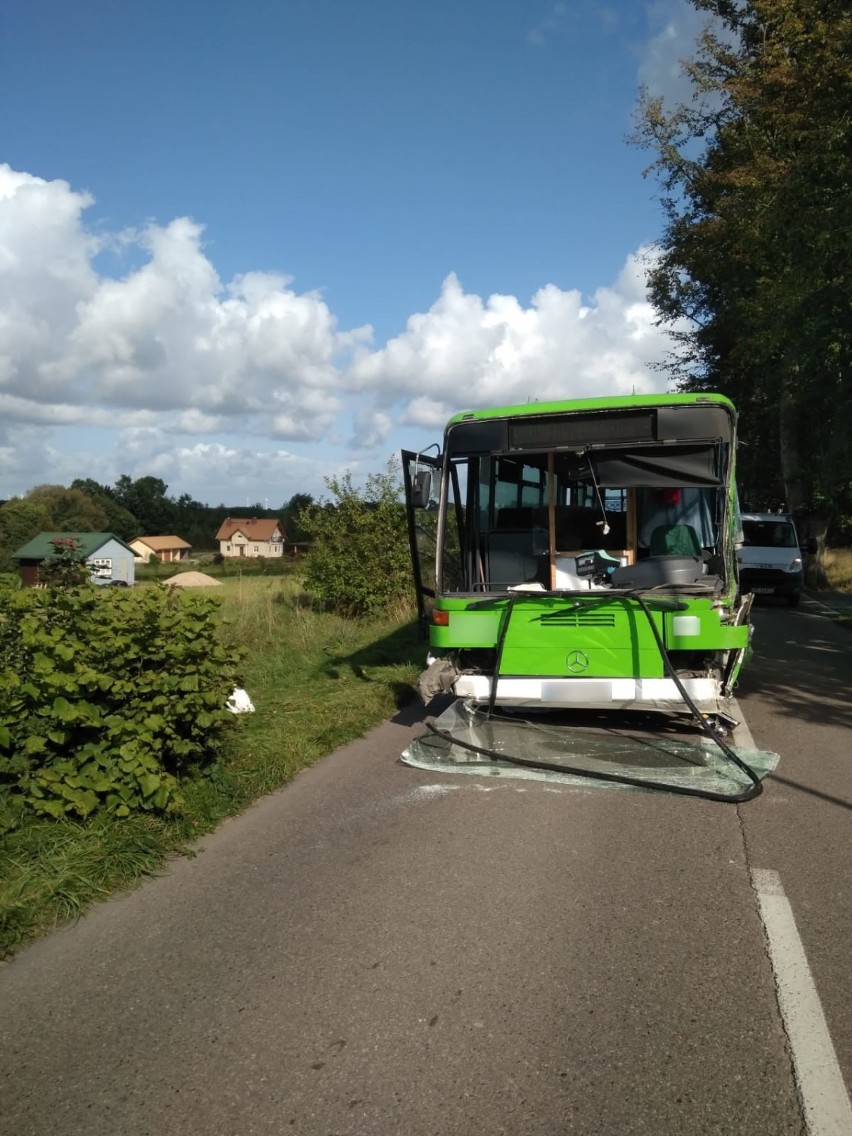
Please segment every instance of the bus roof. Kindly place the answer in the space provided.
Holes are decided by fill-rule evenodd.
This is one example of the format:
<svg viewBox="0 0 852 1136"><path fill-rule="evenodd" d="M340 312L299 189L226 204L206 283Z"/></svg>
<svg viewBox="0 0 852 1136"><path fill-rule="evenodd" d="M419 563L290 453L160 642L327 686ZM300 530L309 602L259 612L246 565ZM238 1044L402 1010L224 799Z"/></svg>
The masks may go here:
<svg viewBox="0 0 852 1136"><path fill-rule="evenodd" d="M500 418L602 410L627 410L648 407L672 407L692 405L714 405L726 407L732 415L736 414L734 405L727 397L715 392L689 393L637 394L584 399L538 402L498 407L492 407L458 413L448 421L447 429L462 422Z"/></svg>

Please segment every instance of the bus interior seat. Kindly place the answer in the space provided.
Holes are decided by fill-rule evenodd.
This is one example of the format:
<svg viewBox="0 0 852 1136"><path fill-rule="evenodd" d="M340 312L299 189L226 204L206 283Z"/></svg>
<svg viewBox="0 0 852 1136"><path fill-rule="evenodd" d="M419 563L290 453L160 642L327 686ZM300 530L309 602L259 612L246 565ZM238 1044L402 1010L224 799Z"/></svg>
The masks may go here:
<svg viewBox="0 0 852 1136"><path fill-rule="evenodd" d="M650 539L649 553L651 557L672 556L687 556L702 557L702 547L696 530L691 525L675 524L659 526L653 530Z"/></svg>

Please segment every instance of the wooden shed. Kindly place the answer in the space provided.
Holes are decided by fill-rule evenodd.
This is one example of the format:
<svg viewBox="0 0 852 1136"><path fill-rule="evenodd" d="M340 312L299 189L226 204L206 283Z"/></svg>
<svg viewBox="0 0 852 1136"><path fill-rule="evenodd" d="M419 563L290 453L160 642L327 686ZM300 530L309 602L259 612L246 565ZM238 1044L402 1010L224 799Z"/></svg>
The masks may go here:
<svg viewBox="0 0 852 1136"><path fill-rule="evenodd" d="M92 582L99 585L116 583L131 586L135 583L135 559L133 549L122 540L111 533L71 532L42 532L21 547L12 556L17 561L22 581L25 586L37 586L40 582L39 570L42 563L53 556L55 551L52 542L57 539L73 539L84 556L89 567Z"/></svg>

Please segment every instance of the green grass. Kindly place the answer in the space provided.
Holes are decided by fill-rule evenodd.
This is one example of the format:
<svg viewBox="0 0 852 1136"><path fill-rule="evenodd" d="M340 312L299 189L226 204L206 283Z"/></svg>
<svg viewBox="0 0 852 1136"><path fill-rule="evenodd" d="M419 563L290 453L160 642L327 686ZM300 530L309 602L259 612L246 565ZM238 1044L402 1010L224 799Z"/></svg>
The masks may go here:
<svg viewBox="0 0 852 1136"><path fill-rule="evenodd" d="M222 597L222 636L248 650L242 681L256 708L254 713L235 716L227 741L226 756L204 777L184 782L185 809L179 817L134 816L124 820L102 816L87 822L28 819L0 840L0 957L82 913L91 902L132 886L141 876L156 873L170 854L185 852L194 838L212 831L223 818L240 811L260 796L282 786L304 767L364 733L412 699L425 650L416 633L412 613L406 610L381 619L354 622L317 609L301 595L301 581L293 574L280 577L245 577L227 580L215 593Z"/></svg>
<svg viewBox="0 0 852 1136"><path fill-rule="evenodd" d="M88 903L135 883L141 875L156 872L168 851L177 851L181 845L163 822L149 816L131 816L121 823L113 818L102 817L85 824L68 821L53 821L31 818L0 842L0 957L34 936L80 915Z"/></svg>
<svg viewBox="0 0 852 1136"><path fill-rule="evenodd" d="M824 558L824 567L831 591L843 593L852 593L852 549L835 549L826 551Z"/></svg>

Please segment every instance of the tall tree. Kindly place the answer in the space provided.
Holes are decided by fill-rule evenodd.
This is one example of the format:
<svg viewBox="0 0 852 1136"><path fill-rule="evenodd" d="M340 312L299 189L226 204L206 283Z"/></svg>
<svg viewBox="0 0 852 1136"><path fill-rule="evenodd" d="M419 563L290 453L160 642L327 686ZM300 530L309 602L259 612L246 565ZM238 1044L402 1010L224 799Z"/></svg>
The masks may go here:
<svg viewBox="0 0 852 1136"><path fill-rule="evenodd" d="M690 0L713 19L685 69L693 84L694 101L671 108L644 92L640 99L636 139L656 153L651 168L659 177L667 222L649 281L652 299L662 319L672 324L679 347L669 365L683 389L719 389L732 396L742 413L741 479L754 506L778 506L782 501L803 520L805 531L822 538L837 511L852 508L852 452L847 441L852 429L852 38L852 10L844 0Z"/></svg>
<svg viewBox="0 0 852 1136"><path fill-rule="evenodd" d="M41 503L25 499L15 498L5 502L0 508L0 571L7 571L15 567L12 556L16 550L42 531L49 531L52 527L51 516Z"/></svg>
<svg viewBox="0 0 852 1136"><path fill-rule="evenodd" d="M185 493L180 496L175 503L174 533L189 542L194 551L216 549L215 535L228 511L223 507L216 509L202 503Z"/></svg>
<svg viewBox="0 0 852 1136"><path fill-rule="evenodd" d="M134 515L118 503L113 489L90 478L72 480L70 488L84 493L102 509L106 517L106 529L126 541L131 540L140 534L139 523Z"/></svg>
<svg viewBox="0 0 852 1136"><path fill-rule="evenodd" d="M50 516L50 528L59 531L105 531L107 527L107 517L103 508L85 493L78 489L67 489L63 485L38 485L27 492L27 500L42 505Z"/></svg>
<svg viewBox="0 0 852 1136"><path fill-rule="evenodd" d="M147 476L134 480L128 475L121 475L117 481L113 492L119 504L137 519L141 531L135 535L170 535L174 532L176 511L174 501L167 496L168 485L158 477Z"/></svg>
<svg viewBox="0 0 852 1136"><path fill-rule="evenodd" d="M295 494L282 506L279 516L284 527L288 543L302 543L308 540L308 533L301 523L301 515L309 511L315 503L313 496L307 493L300 492Z"/></svg>

